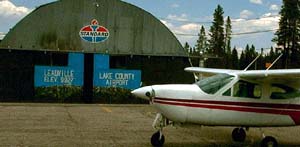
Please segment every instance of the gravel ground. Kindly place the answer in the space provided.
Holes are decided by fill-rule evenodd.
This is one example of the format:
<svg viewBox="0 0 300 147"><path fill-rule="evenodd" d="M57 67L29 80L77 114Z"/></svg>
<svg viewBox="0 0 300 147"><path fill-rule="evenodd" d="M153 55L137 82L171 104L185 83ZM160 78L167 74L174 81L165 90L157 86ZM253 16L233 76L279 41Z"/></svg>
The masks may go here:
<svg viewBox="0 0 300 147"><path fill-rule="evenodd" d="M67 146L113 146L150 147L150 137L155 131L152 127L152 123L155 116L155 110L147 105L85 105L63 104L12 104L2 103L0 106L0 146ZM182 127L168 127L164 129L164 134L166 138L165 147L196 146L259 146L261 139L261 133L260 129L250 129L247 133L247 140L243 143L237 143L232 141L231 136L231 132L234 128L226 127L210 127L188 126ZM280 146L300 146L300 127L289 127L287 128L269 128L263 129L266 135L271 135L277 138Z"/></svg>

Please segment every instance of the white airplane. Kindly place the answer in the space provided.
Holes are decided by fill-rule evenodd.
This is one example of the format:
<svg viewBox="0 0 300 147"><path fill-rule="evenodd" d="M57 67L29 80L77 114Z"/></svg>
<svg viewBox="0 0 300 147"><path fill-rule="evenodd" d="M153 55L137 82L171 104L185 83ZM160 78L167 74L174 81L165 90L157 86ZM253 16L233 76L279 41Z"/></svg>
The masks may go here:
<svg viewBox="0 0 300 147"><path fill-rule="evenodd" d="M158 113L153 123L153 127L158 130L151 138L151 142L153 146L162 146L164 142L163 128L171 124L198 124L204 126L232 126L236 127L231 134L234 141L243 142L246 137L246 131L251 127L280 127L300 125L300 69L266 70L233 70L190 67L188 67L185 71L196 73L216 74L215 75L201 80L193 84L181 85L183 84L163 85L157 85L142 87L131 92L138 97L149 100L156 109ZM278 146L276 139L271 136L266 136L262 133L263 138L261 144L263 146Z"/></svg>

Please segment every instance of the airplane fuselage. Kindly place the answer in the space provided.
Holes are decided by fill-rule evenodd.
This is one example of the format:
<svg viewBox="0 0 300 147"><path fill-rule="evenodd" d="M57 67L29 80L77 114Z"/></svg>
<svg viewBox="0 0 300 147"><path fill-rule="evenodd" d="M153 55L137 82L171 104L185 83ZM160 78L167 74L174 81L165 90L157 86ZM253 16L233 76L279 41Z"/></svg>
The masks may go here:
<svg viewBox="0 0 300 147"><path fill-rule="evenodd" d="M162 132L163 128L170 124L170 121L174 123L193 124L197 124L205 126L232 126L237 127L232 132L232 140L239 142L243 142L246 138L246 132L244 128L257 127L280 127L300 125L300 69L287 69L247 71L247 67L244 71L234 70L203 68L185 68L186 71L196 73L204 73L213 74L212 76L200 80L193 84L154 85L140 88L131 92L136 96L150 101L153 106L157 109L158 113L153 123L153 127L158 131L151 136L151 142L153 146L162 146L164 143L164 136ZM275 138L271 136L267 136L263 135L261 146L272 146L277 147L278 144Z"/></svg>
<svg viewBox="0 0 300 147"><path fill-rule="evenodd" d="M190 84L188 85L157 85L151 86L151 90L156 93L152 100L153 106L163 115L171 121L182 123L190 123L211 126L233 126L256 127L265 127L294 126L300 124L300 104L295 104L300 102L299 97L291 100L266 100L245 98L226 96L218 96L206 94L196 84ZM150 87L145 87L145 91L147 91Z"/></svg>

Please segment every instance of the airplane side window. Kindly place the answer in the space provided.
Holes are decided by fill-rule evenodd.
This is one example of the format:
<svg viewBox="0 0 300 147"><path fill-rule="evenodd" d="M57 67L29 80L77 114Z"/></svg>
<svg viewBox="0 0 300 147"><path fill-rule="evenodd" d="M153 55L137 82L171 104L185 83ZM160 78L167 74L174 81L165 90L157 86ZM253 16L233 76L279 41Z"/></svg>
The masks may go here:
<svg viewBox="0 0 300 147"><path fill-rule="evenodd" d="M244 81L241 81L237 82L234 86L234 91L233 96L236 97L253 98L260 98L262 93L262 91L261 86L256 84Z"/></svg>
<svg viewBox="0 0 300 147"><path fill-rule="evenodd" d="M289 87L285 85L277 84L273 84L271 88L271 94L270 98L273 99L289 99L293 98L300 97L300 91L293 88Z"/></svg>
<svg viewBox="0 0 300 147"><path fill-rule="evenodd" d="M225 92L224 91L223 96L231 96L231 88L229 89Z"/></svg>
<svg viewBox="0 0 300 147"><path fill-rule="evenodd" d="M214 94L223 87L231 81L232 81L233 77L233 76L226 74L220 74L213 76L199 81L199 82L195 83L200 87L200 89L209 94Z"/></svg>
<svg viewBox="0 0 300 147"><path fill-rule="evenodd" d="M255 95L253 95L254 97L255 98L260 98L262 94L262 89L260 85L255 85L253 94Z"/></svg>

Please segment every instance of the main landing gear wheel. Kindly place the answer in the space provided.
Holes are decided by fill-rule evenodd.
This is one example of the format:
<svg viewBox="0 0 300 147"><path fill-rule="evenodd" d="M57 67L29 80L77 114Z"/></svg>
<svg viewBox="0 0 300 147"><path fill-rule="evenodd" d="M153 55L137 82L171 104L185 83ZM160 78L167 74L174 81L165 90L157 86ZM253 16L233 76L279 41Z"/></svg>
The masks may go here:
<svg viewBox="0 0 300 147"><path fill-rule="evenodd" d="M163 134L162 135L160 131L157 131L159 132L154 133L151 138L151 142L152 146L157 147L162 147L165 141L165 138Z"/></svg>
<svg viewBox="0 0 300 147"><path fill-rule="evenodd" d="M232 133L232 139L235 141L240 142L244 142L246 138L246 133L244 129L242 128L235 128Z"/></svg>
<svg viewBox="0 0 300 147"><path fill-rule="evenodd" d="M278 144L275 138L270 136L268 136L264 138L261 143L261 147L278 147Z"/></svg>

